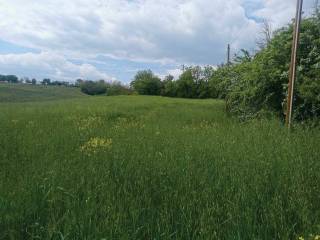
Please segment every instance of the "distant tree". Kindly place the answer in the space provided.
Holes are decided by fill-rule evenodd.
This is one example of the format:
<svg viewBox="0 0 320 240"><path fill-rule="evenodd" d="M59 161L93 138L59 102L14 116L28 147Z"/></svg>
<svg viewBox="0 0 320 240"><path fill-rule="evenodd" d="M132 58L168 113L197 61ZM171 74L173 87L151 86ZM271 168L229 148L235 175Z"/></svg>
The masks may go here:
<svg viewBox="0 0 320 240"><path fill-rule="evenodd" d="M31 81L32 84L35 85L36 85L37 81L34 77Z"/></svg>
<svg viewBox="0 0 320 240"><path fill-rule="evenodd" d="M50 85L51 84L51 80L49 78L45 78L45 79L42 80L44 81L40 82L44 85Z"/></svg>
<svg viewBox="0 0 320 240"><path fill-rule="evenodd" d="M135 75L134 79L130 84L132 88L140 94L143 95L160 95L162 87L162 83L160 78L154 75L152 71L150 70L143 70L145 71L140 71Z"/></svg>
<svg viewBox="0 0 320 240"><path fill-rule="evenodd" d="M270 42L272 40L273 34L272 25L271 27L270 21L266 20L268 19L263 19L263 20L261 24L261 31L260 31L258 39L257 38L256 43L259 49L260 50L264 49Z"/></svg>
<svg viewBox="0 0 320 240"><path fill-rule="evenodd" d="M88 81L84 81L80 86L82 92L89 95L98 95L105 94L107 91L107 87L105 83L100 82Z"/></svg>
<svg viewBox="0 0 320 240"><path fill-rule="evenodd" d="M0 82L16 83L19 83L19 78L17 76L13 75L0 75Z"/></svg>
<svg viewBox="0 0 320 240"><path fill-rule="evenodd" d="M162 96L172 97L176 97L177 95L177 85L175 80L174 82L174 77L172 75L167 75L163 81L163 87L161 93Z"/></svg>
<svg viewBox="0 0 320 240"><path fill-rule="evenodd" d="M7 75L6 78L7 78L7 82L12 83L18 83L19 81L18 77L14 75Z"/></svg>
<svg viewBox="0 0 320 240"><path fill-rule="evenodd" d="M129 86L124 85L120 82L118 81L114 81L112 82L106 83L107 89L107 94L108 96L119 95L129 95L133 92L132 91L129 87Z"/></svg>
<svg viewBox="0 0 320 240"><path fill-rule="evenodd" d="M0 75L0 82L7 82L7 79L5 75Z"/></svg>
<svg viewBox="0 0 320 240"><path fill-rule="evenodd" d="M75 86L80 87L81 85L81 84L85 81L81 79L77 79L75 83Z"/></svg>
<svg viewBox="0 0 320 240"><path fill-rule="evenodd" d="M195 84L193 73L191 68L187 68L180 76L178 80L177 81L177 96L183 98L196 98L196 82Z"/></svg>

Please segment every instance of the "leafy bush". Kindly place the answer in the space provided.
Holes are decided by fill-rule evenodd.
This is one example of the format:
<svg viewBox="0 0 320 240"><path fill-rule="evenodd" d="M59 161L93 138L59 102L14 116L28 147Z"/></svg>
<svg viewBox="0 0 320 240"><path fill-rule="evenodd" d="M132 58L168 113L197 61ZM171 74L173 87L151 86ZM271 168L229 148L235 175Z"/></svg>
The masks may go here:
<svg viewBox="0 0 320 240"><path fill-rule="evenodd" d="M239 115L244 118L253 117L258 115L262 112L269 111L275 112L279 116L284 117L287 93L288 71L290 62L293 26L291 25L278 31L267 47L257 54L250 60L246 58L242 59L239 64L232 65L226 69L231 73L222 82L228 83L230 89L227 92L226 97L228 110ZM295 85L294 106L294 119L301 121L320 117L320 52L320 23L319 18L313 17L303 20L302 24L300 44L300 49L298 55L298 63L297 80Z"/></svg>
<svg viewBox="0 0 320 240"><path fill-rule="evenodd" d="M139 71L134 78L130 85L132 86L135 91L142 95L160 95L162 88L162 84L161 79L153 74L151 70L145 70L143 71Z"/></svg>
<svg viewBox="0 0 320 240"><path fill-rule="evenodd" d="M106 83L107 90L107 94L108 96L123 95L128 95L132 94L132 90L128 87L124 85L121 84L121 82L113 82L111 83Z"/></svg>
<svg viewBox="0 0 320 240"><path fill-rule="evenodd" d="M80 87L82 92L89 95L96 95L105 94L107 92L107 88L106 84L102 81L98 82L90 81L85 81L81 83Z"/></svg>

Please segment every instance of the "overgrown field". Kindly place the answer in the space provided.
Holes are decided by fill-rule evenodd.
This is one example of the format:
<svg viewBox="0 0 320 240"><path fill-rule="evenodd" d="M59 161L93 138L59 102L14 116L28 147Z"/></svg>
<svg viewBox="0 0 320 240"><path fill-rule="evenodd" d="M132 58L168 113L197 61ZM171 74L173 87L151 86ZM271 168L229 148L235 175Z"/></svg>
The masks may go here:
<svg viewBox="0 0 320 240"><path fill-rule="evenodd" d="M0 103L0 239L295 239L302 236L308 239L309 234L320 234L320 129L296 129L289 133L279 121L255 121L240 123L224 114L225 102L213 100L190 100L135 96L119 96L115 97L92 97L31 103Z"/></svg>

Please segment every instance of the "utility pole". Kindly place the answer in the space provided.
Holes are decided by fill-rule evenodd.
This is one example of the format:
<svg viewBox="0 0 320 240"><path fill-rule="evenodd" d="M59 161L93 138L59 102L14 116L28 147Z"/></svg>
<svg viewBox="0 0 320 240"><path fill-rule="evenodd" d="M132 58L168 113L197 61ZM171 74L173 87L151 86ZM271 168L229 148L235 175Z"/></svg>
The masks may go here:
<svg viewBox="0 0 320 240"><path fill-rule="evenodd" d="M295 22L293 32L293 39L291 57L291 61L289 73L288 95L287 102L286 123L286 124L289 129L291 127L292 115L293 96L294 92L294 84L296 77L296 72L297 54L299 42L300 28L302 13L303 0L297 0L297 5Z"/></svg>
<svg viewBox="0 0 320 240"><path fill-rule="evenodd" d="M230 44L228 44L227 49L227 65L229 65L230 61Z"/></svg>

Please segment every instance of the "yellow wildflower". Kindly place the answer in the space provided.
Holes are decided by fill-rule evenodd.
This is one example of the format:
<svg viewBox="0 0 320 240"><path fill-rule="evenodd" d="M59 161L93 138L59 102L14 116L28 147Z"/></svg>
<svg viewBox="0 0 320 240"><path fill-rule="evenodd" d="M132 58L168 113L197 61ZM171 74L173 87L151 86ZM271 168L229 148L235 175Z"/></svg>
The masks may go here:
<svg viewBox="0 0 320 240"><path fill-rule="evenodd" d="M88 155L95 154L99 151L109 150L111 148L112 144L112 139L107 139L96 137L94 138L92 138L87 142L83 145L81 146L80 150Z"/></svg>
<svg viewBox="0 0 320 240"><path fill-rule="evenodd" d="M315 240L320 240L320 235L316 235L314 239Z"/></svg>
<svg viewBox="0 0 320 240"><path fill-rule="evenodd" d="M301 236L297 239L300 240L304 240L304 237Z"/></svg>

